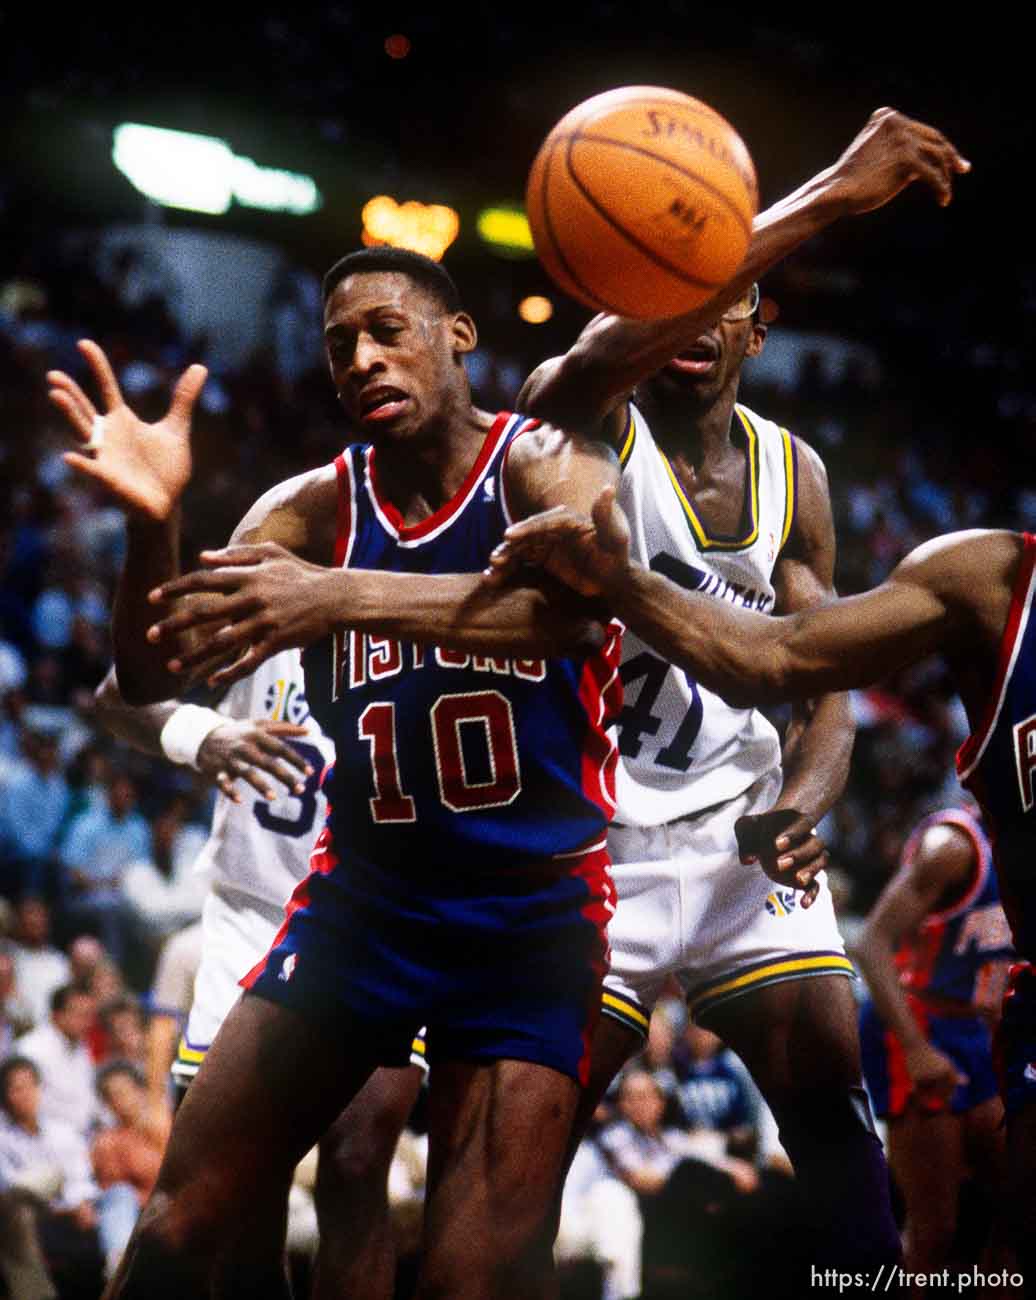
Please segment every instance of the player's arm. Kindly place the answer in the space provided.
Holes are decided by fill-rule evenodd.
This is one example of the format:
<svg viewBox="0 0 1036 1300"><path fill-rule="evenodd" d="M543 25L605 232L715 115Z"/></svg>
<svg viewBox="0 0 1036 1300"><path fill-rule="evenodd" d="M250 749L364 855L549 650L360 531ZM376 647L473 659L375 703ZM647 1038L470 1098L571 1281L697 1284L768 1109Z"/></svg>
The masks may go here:
<svg viewBox="0 0 1036 1300"><path fill-rule="evenodd" d="M585 596L601 596L614 614L666 660L691 672L699 682L741 708L799 699L870 684L930 654L970 648L984 651L999 639L1006 605L1004 594L1012 590L1023 542L1016 533L971 531L938 538L916 549L874 590L794 613L770 618L688 590L630 560L628 523L616 503L614 488L607 488L595 504L590 519L560 507L511 526L493 557L494 574L507 573L523 562L540 565Z"/></svg>
<svg viewBox="0 0 1036 1300"><path fill-rule="evenodd" d="M903 936L917 929L928 914L937 909L942 899L963 890L975 869L974 847L964 830L948 824L936 824L925 830L915 853L886 886L872 910L852 953L865 979L880 1018L895 1035L903 1049L906 1067L922 1101L946 1101L963 1078L953 1063L927 1040L910 1009L895 963L895 951Z"/></svg>
<svg viewBox="0 0 1036 1300"><path fill-rule="evenodd" d="M826 846L815 832L815 825L841 795L848 777L855 730L848 695L832 693L795 702L783 749L783 789L772 809L761 816L741 819L738 827L739 841L747 830L753 849L746 857L755 858L773 880L807 890L801 904L808 908L818 892L813 879L827 864ZM826 470L818 454L798 441L795 523L774 570L777 611L787 613L811 609L835 598L833 583L836 545Z"/></svg>
<svg viewBox="0 0 1036 1300"><path fill-rule="evenodd" d="M130 706L121 695L114 666L95 692L95 716L108 732L140 752L161 756L178 765L193 767L213 782L231 800L241 803L241 795L235 781L244 780L268 800L277 796L271 777L295 793L300 793L311 770L305 760L285 739L306 735L306 727L266 719L236 720L212 708L174 699L143 706Z"/></svg>
<svg viewBox="0 0 1036 1300"><path fill-rule="evenodd" d="M764 273L834 221L881 207L915 180L929 187L943 206L951 200L953 178L971 167L939 131L885 107L875 112L838 161L755 218L751 243L738 274L714 298L688 314L655 322L638 322L605 314L594 317L566 355L544 362L528 379L518 399L518 408L569 429L600 433L614 444L621 435L624 400L635 386L692 343Z"/></svg>
<svg viewBox="0 0 1036 1300"><path fill-rule="evenodd" d="M433 575L387 573L379 570L337 569L306 561L262 536L257 507L235 532L231 548L201 555L211 568L170 581L151 594L161 607L190 596L190 604L149 627L148 638L167 647L167 669L224 686L241 679L281 648L307 645L343 627L400 640L426 642L469 652L545 657L588 650L603 640L598 611L543 575L527 576L522 583L488 586L479 574ZM515 518L559 504L586 511L598 493L619 480L616 458L604 444L574 438L546 425L513 441L505 468L506 493ZM326 500L301 514L335 519L335 505ZM200 633L193 648L170 650L187 633Z"/></svg>

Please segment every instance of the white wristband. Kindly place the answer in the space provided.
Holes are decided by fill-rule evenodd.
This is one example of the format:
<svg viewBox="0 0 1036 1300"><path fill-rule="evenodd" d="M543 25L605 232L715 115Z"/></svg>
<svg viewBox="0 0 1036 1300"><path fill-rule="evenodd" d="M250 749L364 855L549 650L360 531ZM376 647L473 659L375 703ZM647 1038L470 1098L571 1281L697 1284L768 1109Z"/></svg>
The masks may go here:
<svg viewBox="0 0 1036 1300"><path fill-rule="evenodd" d="M166 756L174 763L192 767L198 770L197 755L202 744L211 732L229 720L212 709L186 704L177 708L164 725L160 734L160 745Z"/></svg>

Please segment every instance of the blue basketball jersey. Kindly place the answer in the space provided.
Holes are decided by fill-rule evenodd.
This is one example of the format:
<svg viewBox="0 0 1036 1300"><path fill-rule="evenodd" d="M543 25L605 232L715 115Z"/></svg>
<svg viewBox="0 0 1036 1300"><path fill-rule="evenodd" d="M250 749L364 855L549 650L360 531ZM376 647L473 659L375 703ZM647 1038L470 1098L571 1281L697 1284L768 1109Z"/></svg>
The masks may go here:
<svg viewBox="0 0 1036 1300"><path fill-rule="evenodd" d="M934 825L951 825L963 831L972 842L975 858L974 874L959 897L928 914L914 933L906 937L895 955L901 981L911 992L988 1008L998 1004L1006 986L1009 967L1014 958L1006 916L1001 905L991 846L978 820L964 809L949 809L932 814L919 824L906 844L902 858L904 868L910 865L925 832Z"/></svg>
<svg viewBox="0 0 1036 1300"><path fill-rule="evenodd" d="M585 656L545 660L479 656L346 631L308 648L304 657L308 701L337 750L327 787L332 835L344 863L368 864L410 882L438 882L543 865L602 842L614 805L615 750L607 732L622 699L617 667L622 627L612 624L602 649ZM509 523L504 467L511 442L537 423L505 412L497 417L471 470L456 495L429 518L409 527L379 489L376 452L372 446L351 445L338 457L339 523L335 563L347 567L429 575L482 572Z"/></svg>
<svg viewBox="0 0 1036 1300"><path fill-rule="evenodd" d="M957 753L957 770L962 784L972 792L982 809L984 823L989 831L999 874L1004 907L1010 920L1018 954L1030 961L1036 954L1036 900L1034 862L1036 850L1036 700L1036 619L1032 615L1036 569L1036 536L1025 534L1022 558L1001 643L997 675L983 720Z"/></svg>

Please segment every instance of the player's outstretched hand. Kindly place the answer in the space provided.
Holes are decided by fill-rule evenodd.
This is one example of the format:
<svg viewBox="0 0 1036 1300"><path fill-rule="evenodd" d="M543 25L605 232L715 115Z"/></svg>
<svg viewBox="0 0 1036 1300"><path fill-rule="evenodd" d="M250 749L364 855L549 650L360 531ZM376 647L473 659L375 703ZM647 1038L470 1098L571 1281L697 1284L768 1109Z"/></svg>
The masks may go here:
<svg viewBox="0 0 1036 1300"><path fill-rule="evenodd" d="M971 170L971 165L939 130L888 108L881 108L873 113L867 123L832 169L834 191L852 214L859 214L881 207L912 182L918 181L931 189L940 205L945 206L952 200L954 178Z"/></svg>
<svg viewBox="0 0 1036 1300"><path fill-rule="evenodd" d="M794 809L775 809L763 814L740 817L734 825L741 861L746 864L758 864L769 878L778 884L804 891L800 906L807 910L815 900L819 892L818 874L827 867L829 860L825 843L817 834L811 818Z"/></svg>
<svg viewBox="0 0 1036 1300"><path fill-rule="evenodd" d="M940 1110L945 1108L957 1087L968 1082L967 1076L963 1075L951 1060L928 1042L904 1052L905 1065L916 1090L918 1100L923 1109Z"/></svg>
<svg viewBox="0 0 1036 1300"><path fill-rule="evenodd" d="M174 612L148 629L147 639L154 644L166 643L170 648L169 672L205 679L212 687L227 687L251 674L261 663L283 649L308 645L330 631L329 613L322 602L323 584L334 571L307 563L277 544L267 542L255 545L240 545L201 553L200 560L208 567L172 580L148 593L153 604L173 603ZM193 631L200 633L187 649L183 636Z"/></svg>
<svg viewBox="0 0 1036 1300"><path fill-rule="evenodd" d="M629 528L625 517L615 500L615 488L610 486L603 489L594 504L591 519L563 506L531 516L509 527L502 542L493 553L486 574L490 582L502 582L523 565L540 567L585 597L604 596L623 580L629 568Z"/></svg>
<svg viewBox="0 0 1036 1300"><path fill-rule="evenodd" d="M103 415L73 378L61 370L47 373L49 399L65 416L80 445L78 451L65 452L64 459L73 469L106 485L129 511L160 521L169 518L191 475L190 429L191 413L208 374L202 365L190 365L176 384L169 410L162 420L151 425L140 420L125 402L111 366L103 350L91 340L80 340L78 346L94 376L102 398Z"/></svg>
<svg viewBox="0 0 1036 1300"><path fill-rule="evenodd" d="M290 793L301 794L305 788L305 778L312 774L312 769L299 752L286 742L285 738L306 736L306 728L295 724L261 719L241 721L230 720L216 728L205 737L198 751L197 762L199 769L215 783L224 795L236 803L243 802L237 780L247 781L264 799L273 800L277 795L269 777L281 783Z"/></svg>

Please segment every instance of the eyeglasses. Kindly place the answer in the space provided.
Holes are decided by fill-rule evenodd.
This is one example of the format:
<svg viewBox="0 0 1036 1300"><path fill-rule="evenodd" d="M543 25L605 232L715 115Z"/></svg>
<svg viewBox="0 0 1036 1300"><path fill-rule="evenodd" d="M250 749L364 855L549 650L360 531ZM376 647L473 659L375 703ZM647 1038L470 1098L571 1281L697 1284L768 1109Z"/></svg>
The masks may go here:
<svg viewBox="0 0 1036 1300"><path fill-rule="evenodd" d="M721 319L728 322L739 322L750 318L757 310L760 300L760 291L757 283L753 283L748 291L725 311Z"/></svg>

